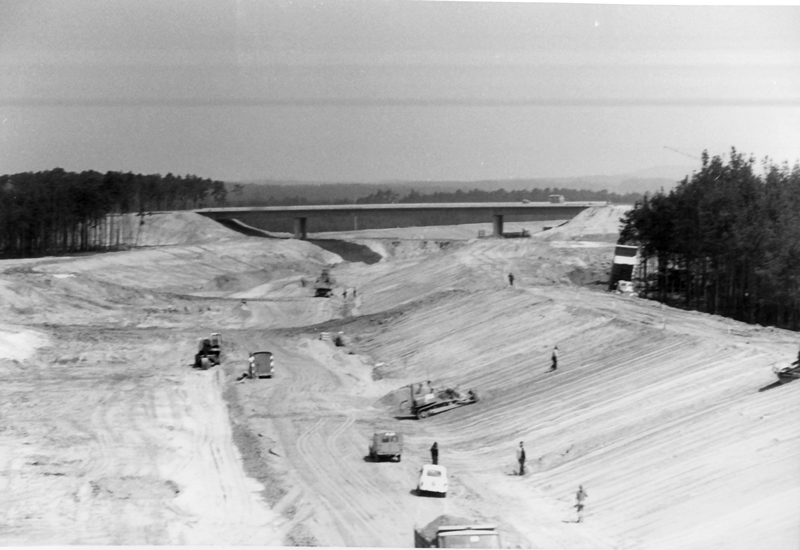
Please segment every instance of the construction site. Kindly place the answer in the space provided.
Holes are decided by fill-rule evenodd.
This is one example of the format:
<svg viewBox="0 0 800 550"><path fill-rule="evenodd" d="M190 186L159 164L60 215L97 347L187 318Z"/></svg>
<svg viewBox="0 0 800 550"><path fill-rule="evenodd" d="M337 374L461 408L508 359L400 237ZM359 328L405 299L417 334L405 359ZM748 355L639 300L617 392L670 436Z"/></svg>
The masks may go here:
<svg viewBox="0 0 800 550"><path fill-rule="evenodd" d="M100 254L0 261L0 544L7 546L92 545L326 546L411 548L464 537L507 548L564 549L708 549L797 548L800 543L800 431L800 382L794 381L800 336L793 332L670 307L630 294L608 291L623 206L591 207L570 220L508 223L505 229L530 238L491 238L492 223L329 233L313 237L350 243L340 255L305 240L246 235L194 213L160 213L133 220L127 250ZM416 490L435 441L449 484L439 499ZM581 523L574 507L579 486L586 491ZM516 451L522 441L526 451L525 474L520 475ZM379 433L403 447L381 452ZM441 530L443 518L461 529ZM558 369L550 364L558 345Z"/></svg>

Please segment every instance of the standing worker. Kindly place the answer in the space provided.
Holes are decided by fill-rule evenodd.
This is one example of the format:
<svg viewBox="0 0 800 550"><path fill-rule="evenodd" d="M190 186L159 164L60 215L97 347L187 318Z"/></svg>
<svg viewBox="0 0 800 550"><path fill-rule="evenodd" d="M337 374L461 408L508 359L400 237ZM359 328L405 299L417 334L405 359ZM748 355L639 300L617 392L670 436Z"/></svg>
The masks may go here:
<svg viewBox="0 0 800 550"><path fill-rule="evenodd" d="M510 286L513 286L514 284L514 277L513 273L509 273L508 276L508 278Z"/></svg>
<svg viewBox="0 0 800 550"><path fill-rule="evenodd" d="M579 523L583 521L583 517L584 501L588 496L581 484L577 493L576 494L576 502L575 507L577 511L577 522Z"/></svg>
<svg viewBox="0 0 800 550"><path fill-rule="evenodd" d="M551 368L550 371L554 371L557 369L558 357L558 346L556 345L553 350L551 358L552 362Z"/></svg>
<svg viewBox="0 0 800 550"><path fill-rule="evenodd" d="M519 472L520 476L524 475L525 471L524 466L525 468L525 463L526 457L525 450L522 442L521 441L517 450L517 458L520 467Z"/></svg>
<svg viewBox="0 0 800 550"><path fill-rule="evenodd" d="M431 454L432 464L437 465L438 465L438 446L437 442L434 442L430 450Z"/></svg>

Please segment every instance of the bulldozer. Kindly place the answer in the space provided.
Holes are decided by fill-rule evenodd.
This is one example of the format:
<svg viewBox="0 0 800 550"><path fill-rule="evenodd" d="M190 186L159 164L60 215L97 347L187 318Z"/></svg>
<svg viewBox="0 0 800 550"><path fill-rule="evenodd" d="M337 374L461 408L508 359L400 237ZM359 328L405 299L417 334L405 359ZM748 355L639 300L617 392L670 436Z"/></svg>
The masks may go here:
<svg viewBox="0 0 800 550"><path fill-rule="evenodd" d="M463 406L478 402L479 398L476 391L472 389L464 392L454 388L435 389L428 384L418 383L407 386L409 393L409 399L401 402L400 407L405 416L421 419Z"/></svg>
<svg viewBox="0 0 800 550"><path fill-rule="evenodd" d="M777 376L780 383L783 384L788 383L796 379L800 378L800 356L798 360L788 364L780 365L773 365L773 371Z"/></svg>
<svg viewBox="0 0 800 550"><path fill-rule="evenodd" d="M331 276L329 268L324 268L319 277L315 280L314 287L314 297L331 297L335 283L335 279Z"/></svg>

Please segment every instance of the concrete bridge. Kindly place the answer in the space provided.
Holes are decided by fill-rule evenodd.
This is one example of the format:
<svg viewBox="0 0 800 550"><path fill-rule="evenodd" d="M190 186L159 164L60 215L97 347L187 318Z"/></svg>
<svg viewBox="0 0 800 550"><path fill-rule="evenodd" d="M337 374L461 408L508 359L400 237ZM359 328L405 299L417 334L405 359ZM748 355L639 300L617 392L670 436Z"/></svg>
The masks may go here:
<svg viewBox="0 0 800 550"><path fill-rule="evenodd" d="M210 208L194 210L195 212L215 220L235 219L245 224L258 227L266 220L278 218L294 218L294 238L306 239L308 234L308 219L315 217L344 216L354 216L354 228L357 229L357 215L362 214L405 213L410 214L435 213L472 212L493 220L493 235L502 236L504 216L524 216L529 219L538 221L570 219L587 208L607 205L607 202L564 202L560 203L538 202L522 202L518 203L439 203L327 205Z"/></svg>

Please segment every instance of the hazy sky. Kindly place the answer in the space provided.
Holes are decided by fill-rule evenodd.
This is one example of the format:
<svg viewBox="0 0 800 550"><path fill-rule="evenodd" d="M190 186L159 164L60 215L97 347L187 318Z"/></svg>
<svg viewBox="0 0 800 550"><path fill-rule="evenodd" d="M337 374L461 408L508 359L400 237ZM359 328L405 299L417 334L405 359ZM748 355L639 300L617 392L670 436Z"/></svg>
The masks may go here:
<svg viewBox="0 0 800 550"><path fill-rule="evenodd" d="M721 155L734 146L742 152L793 162L800 159L800 7L712 6L708 7L474 2L225 0L0 0L0 174L52 169L191 174L223 180L286 179L326 181L455 180L617 174L663 165L699 166L699 162L664 146L698 157L703 149Z"/></svg>

